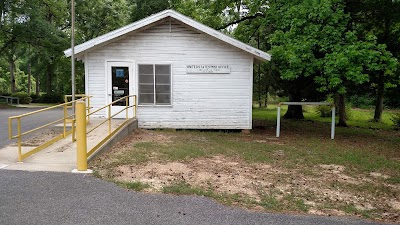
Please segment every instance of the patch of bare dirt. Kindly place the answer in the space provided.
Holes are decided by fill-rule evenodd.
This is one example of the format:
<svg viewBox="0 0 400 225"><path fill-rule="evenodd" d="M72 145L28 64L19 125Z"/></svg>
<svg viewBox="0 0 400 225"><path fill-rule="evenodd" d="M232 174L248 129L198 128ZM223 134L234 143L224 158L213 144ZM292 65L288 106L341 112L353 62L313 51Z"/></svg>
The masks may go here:
<svg viewBox="0 0 400 225"><path fill-rule="evenodd" d="M121 166L116 169L116 179L122 181L147 183L152 187L146 191L151 191L159 192L163 187L178 182L185 182L193 186L212 190L217 193L224 194L237 194L248 197L259 202L264 194L273 194L277 199L281 199L285 196L291 195L303 199L305 205L309 206L309 213L320 215L349 215L340 209L335 209L323 208L323 204L340 203L344 205L353 205L357 210L364 211L372 211L387 205L390 207L387 214L388 218L383 217L382 219L389 221L397 220L400 215L399 211L400 203L399 196L392 198L385 196L379 198L367 193L359 193L354 190L343 188L340 184L352 184L357 185L370 183L361 178L351 177L342 173L346 168L340 165L317 165L313 171L317 176L309 176L303 175L301 170L292 170L288 171L280 168L275 168L269 165L263 164L247 164L241 160L229 158L220 155L209 158L200 158L192 160L188 162L170 162L166 163L152 162L145 165L129 165Z"/></svg>
<svg viewBox="0 0 400 225"><path fill-rule="evenodd" d="M39 146L56 137L61 134L60 129L56 128L52 129L48 129L44 131L41 132L33 137L30 138L22 142L22 146L28 146L35 147ZM18 144L12 144L12 146L16 146Z"/></svg>
<svg viewBox="0 0 400 225"><path fill-rule="evenodd" d="M319 215L356 215L361 216L362 212L368 212L372 218L384 221L393 222L400 222L400 184L384 184L383 180L390 177L381 173L373 172L369 174L350 175L346 173L346 169L344 165L326 164L316 165L310 168L298 167L290 169L277 165L247 163L241 159L217 155L217 156L192 159L188 161L162 162L158 160L153 160L149 163L138 165L125 165L114 168L114 178L120 181L149 183L148 192L160 192L163 187L179 182L184 182L194 187L202 188L220 194L235 194L248 197L261 204L264 195L273 196L278 200L283 200L287 195L302 201L304 205L308 207L308 213ZM171 143L176 136L173 132L163 133L145 130L138 130L135 135L131 136L129 142L156 142L162 144ZM272 153L272 157L280 158L285 156L285 150L277 150ZM262 143L268 142L272 140L257 138L246 140ZM193 141L207 142L206 137L193 137ZM127 151L121 148L126 143L122 142L118 148L114 148L113 151ZM385 189L373 190L374 185L384 185ZM261 210L260 205L255 205L252 209Z"/></svg>
<svg viewBox="0 0 400 225"><path fill-rule="evenodd" d="M240 194L244 194L252 198L259 199L259 189L269 188L273 181L264 175L269 171L271 175L274 172L269 165L260 165L246 166L239 160L232 161L221 156L216 156L211 158L199 158L186 163L172 162L163 164L159 163L149 163L143 166L121 166L117 168L117 179L125 181L138 181L150 184L155 191L160 190L163 186L170 185L177 182L185 182L191 185L208 189L209 188L219 193Z"/></svg>
<svg viewBox="0 0 400 225"><path fill-rule="evenodd" d="M171 143L174 136L172 135L168 135L161 133L157 133L150 130L137 129L134 134L130 136L130 140L131 140L136 143L139 142L155 142L163 144L167 143Z"/></svg>

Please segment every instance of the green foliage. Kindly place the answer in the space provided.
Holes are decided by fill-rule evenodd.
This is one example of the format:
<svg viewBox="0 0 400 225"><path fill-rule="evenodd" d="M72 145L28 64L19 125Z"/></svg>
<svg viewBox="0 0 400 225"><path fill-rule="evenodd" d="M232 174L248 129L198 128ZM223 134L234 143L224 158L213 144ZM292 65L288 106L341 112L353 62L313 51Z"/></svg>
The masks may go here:
<svg viewBox="0 0 400 225"><path fill-rule="evenodd" d="M400 86L399 84L396 88L390 89L386 92L385 104L384 105L389 107L392 108L400 108L400 99L399 95L400 91ZM400 80L400 77L399 78Z"/></svg>
<svg viewBox="0 0 400 225"><path fill-rule="evenodd" d="M337 91L345 94L348 83L361 84L369 81L369 76L367 71L378 71L385 70L390 74L394 69L396 64L396 60L392 58L390 53L385 50L385 45L377 45L375 36L369 35L364 39L360 39L357 35L357 31L348 28L348 24L350 19L349 15L344 12L344 6L342 1L338 0L326 0L320 1L309 0L305 1L297 1L285 2L285 4L272 4L272 11L274 16L271 17L271 22L276 24L276 31L271 35L272 53L274 62L279 70L282 78L288 80L295 80L301 77L314 77L315 82L320 86L319 91Z"/></svg>
<svg viewBox="0 0 400 225"><path fill-rule="evenodd" d="M319 113L321 117L330 117L331 115L331 106L324 105L320 105L316 107L317 112Z"/></svg>
<svg viewBox="0 0 400 225"><path fill-rule="evenodd" d="M346 109L345 114L346 120L348 120L352 119L353 114L351 113L353 112L351 104L347 103L346 104Z"/></svg>
<svg viewBox="0 0 400 225"><path fill-rule="evenodd" d="M0 77L0 93L8 93L9 91L9 84L8 80L7 80L4 78Z"/></svg>
<svg viewBox="0 0 400 225"><path fill-rule="evenodd" d="M371 96L367 95L352 95L351 97L350 95L349 102L351 103L352 107L366 109L375 107L374 106L374 101L375 101Z"/></svg>
<svg viewBox="0 0 400 225"><path fill-rule="evenodd" d="M169 8L170 7L170 3L169 1L161 0L130 0L132 7L132 9L130 13L131 17L130 20L133 22L142 19L155 13L157 13L164 10Z"/></svg>
<svg viewBox="0 0 400 225"><path fill-rule="evenodd" d="M32 102L32 98L25 92L17 92L15 93L14 93L10 96L17 97L19 98L19 103L22 104L30 104Z"/></svg>
<svg viewBox="0 0 400 225"><path fill-rule="evenodd" d="M84 42L121 27L125 25L129 22L129 17L132 12L132 7L129 7L127 0L82 0L76 2L76 17L77 29L77 39L78 43Z"/></svg>
<svg viewBox="0 0 400 225"><path fill-rule="evenodd" d="M394 114L391 119L393 122L394 123L393 126L395 130L400 130L400 113L396 113L398 114Z"/></svg>
<svg viewBox="0 0 400 225"><path fill-rule="evenodd" d="M150 187L150 185L144 183L138 182L116 182L118 185L124 188L125 188L137 191L141 191L145 189Z"/></svg>
<svg viewBox="0 0 400 225"><path fill-rule="evenodd" d="M40 96L37 101L41 103L62 103L64 101L63 96L62 94L56 93L47 93Z"/></svg>
<svg viewBox="0 0 400 225"><path fill-rule="evenodd" d="M32 99L32 103L38 103L40 98L40 95L34 94L36 93L31 93L30 96Z"/></svg>
<svg viewBox="0 0 400 225"><path fill-rule="evenodd" d="M393 122L391 119L395 112L384 112L382 118L382 122L378 123L371 121L371 117L373 114L373 110L363 110L351 109L351 117L347 122L350 127L357 127L376 130L391 130L393 127ZM263 107L257 108L253 108L253 120L267 120L276 121L276 105L269 105L268 108ZM306 106L306 111L304 114L306 120L313 120L329 124L332 119L329 117L321 117L317 111L312 109L314 107ZM284 114L287 110L287 106L281 106L281 113ZM286 125L282 125L283 128ZM256 126L256 124L253 125Z"/></svg>

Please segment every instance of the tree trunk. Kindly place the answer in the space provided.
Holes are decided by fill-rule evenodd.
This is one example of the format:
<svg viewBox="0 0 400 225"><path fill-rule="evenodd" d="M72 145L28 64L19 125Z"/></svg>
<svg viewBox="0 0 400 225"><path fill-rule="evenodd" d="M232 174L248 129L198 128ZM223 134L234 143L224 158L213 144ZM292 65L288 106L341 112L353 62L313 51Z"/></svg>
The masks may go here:
<svg viewBox="0 0 400 225"><path fill-rule="evenodd" d="M268 82L266 82L265 91L264 106L265 107L267 107L268 98L268 94L269 86Z"/></svg>
<svg viewBox="0 0 400 225"><path fill-rule="evenodd" d="M50 62L47 66L47 83L46 92L49 93L47 94L52 93L52 79L54 75L54 69L53 62Z"/></svg>
<svg viewBox="0 0 400 225"><path fill-rule="evenodd" d="M378 86L376 100L376 104L375 108L374 119L372 119L376 122L380 122L383 110L384 92L385 88L384 87L384 72L380 72L378 80Z"/></svg>
<svg viewBox="0 0 400 225"><path fill-rule="evenodd" d="M9 66L11 87L11 92L14 93L16 92L16 88L15 71L15 63L12 57L11 59L10 57L9 62Z"/></svg>
<svg viewBox="0 0 400 225"><path fill-rule="evenodd" d="M31 92L31 65L29 62L28 67L28 82L27 93L30 94Z"/></svg>
<svg viewBox="0 0 400 225"><path fill-rule="evenodd" d="M288 119L304 119L304 117L301 105L289 105L286 113L283 118ZM296 93L298 94L290 94L289 97L289 101L292 102L299 102L301 101L301 97L300 93Z"/></svg>
<svg viewBox="0 0 400 225"><path fill-rule="evenodd" d="M346 113L345 98L344 94L339 94L338 102L339 110L339 121L337 125L338 126L347 127L346 118Z"/></svg>
<svg viewBox="0 0 400 225"><path fill-rule="evenodd" d="M262 93L261 86L261 67L259 63L258 65L258 97L259 107L263 106L262 105L261 97ZM258 31L257 40L257 44L259 50L260 48L260 34Z"/></svg>
<svg viewBox="0 0 400 225"><path fill-rule="evenodd" d="M40 85L39 87L40 83L39 78L39 73L37 73L36 82L36 88L35 92L36 90L36 95L39 96L40 92Z"/></svg>
<svg viewBox="0 0 400 225"><path fill-rule="evenodd" d="M259 107L263 106L262 105L261 97L262 93L261 86L261 72L260 65L258 65L258 97Z"/></svg>

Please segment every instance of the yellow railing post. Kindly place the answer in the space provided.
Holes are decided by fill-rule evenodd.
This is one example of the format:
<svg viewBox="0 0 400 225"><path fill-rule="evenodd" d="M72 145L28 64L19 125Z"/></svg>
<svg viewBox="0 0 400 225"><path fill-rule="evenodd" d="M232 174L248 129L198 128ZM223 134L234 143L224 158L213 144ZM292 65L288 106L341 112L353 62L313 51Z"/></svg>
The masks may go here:
<svg viewBox="0 0 400 225"><path fill-rule="evenodd" d="M87 98L87 110L88 118L87 119L89 124L90 122L90 98Z"/></svg>
<svg viewBox="0 0 400 225"><path fill-rule="evenodd" d="M76 126L76 111L75 114L72 115L71 124L71 128L72 132L71 134L72 138L72 142L75 142L76 140L76 128L75 130ZM72 101L71 106L76 103L74 101L73 103Z"/></svg>
<svg viewBox="0 0 400 225"><path fill-rule="evenodd" d="M77 135L77 170L80 171L86 171L87 169L87 147L86 126L86 105L85 101L80 101L76 102L76 121L77 131L76 129Z"/></svg>
<svg viewBox="0 0 400 225"><path fill-rule="evenodd" d="M108 108L108 132L110 135L111 131L111 105L109 105Z"/></svg>
<svg viewBox="0 0 400 225"><path fill-rule="evenodd" d="M66 122L68 114L67 111L67 105L63 105L64 116L63 125L63 138L67 137L66 136L66 123L68 122Z"/></svg>
<svg viewBox="0 0 400 225"><path fill-rule="evenodd" d="M129 96L127 96L125 97L126 109L125 107L126 115L126 120L128 120L128 112L129 100Z"/></svg>
<svg viewBox="0 0 400 225"><path fill-rule="evenodd" d="M19 162L22 162L22 151L21 147L22 149L21 133L21 120L19 117L17 120L18 123L17 124L18 140L18 158Z"/></svg>
<svg viewBox="0 0 400 225"><path fill-rule="evenodd" d="M8 122L9 134L9 138L11 141L12 137L12 119L10 118L8 118Z"/></svg>
<svg viewBox="0 0 400 225"><path fill-rule="evenodd" d="M76 120L74 119L72 119L71 124L71 130L72 142L75 142L76 140L75 135L76 137L75 130L76 132L75 125L76 127L75 123L76 125Z"/></svg>
<svg viewBox="0 0 400 225"><path fill-rule="evenodd" d="M133 117L136 118L136 102L137 98L136 100L136 95L134 95L134 99L133 102L134 100L133 104L134 104L133 109L134 113L133 111Z"/></svg>

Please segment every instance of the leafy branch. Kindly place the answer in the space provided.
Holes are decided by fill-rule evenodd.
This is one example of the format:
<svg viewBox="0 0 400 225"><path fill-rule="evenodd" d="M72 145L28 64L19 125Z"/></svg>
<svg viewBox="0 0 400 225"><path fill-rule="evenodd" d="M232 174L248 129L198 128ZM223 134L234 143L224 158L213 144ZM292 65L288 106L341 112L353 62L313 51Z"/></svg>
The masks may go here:
<svg viewBox="0 0 400 225"><path fill-rule="evenodd" d="M217 30L221 30L226 28L232 25L240 23L244 21L251 20L252 20L259 17L265 17L264 13L258 12L256 14L240 18L240 19L230 22L220 27L216 28Z"/></svg>

